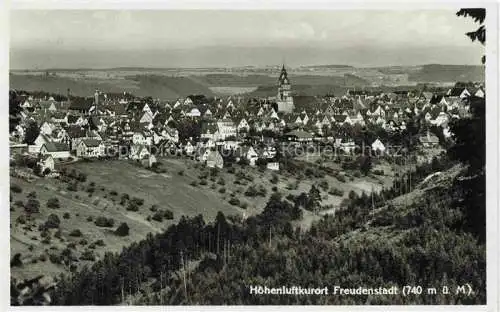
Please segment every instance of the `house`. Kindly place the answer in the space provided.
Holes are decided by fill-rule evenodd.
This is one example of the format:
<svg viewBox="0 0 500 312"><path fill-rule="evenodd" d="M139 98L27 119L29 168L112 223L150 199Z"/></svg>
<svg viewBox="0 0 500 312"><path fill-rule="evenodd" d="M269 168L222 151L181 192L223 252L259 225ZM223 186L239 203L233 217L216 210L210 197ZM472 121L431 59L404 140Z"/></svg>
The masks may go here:
<svg viewBox="0 0 500 312"><path fill-rule="evenodd" d="M130 151L129 158L135 160L142 160L146 158L151 156L151 154L148 149L146 145L132 145Z"/></svg>
<svg viewBox="0 0 500 312"><path fill-rule="evenodd" d="M237 128L232 120L228 119L224 119L217 122L217 140L224 140L229 137L236 136L237 134Z"/></svg>
<svg viewBox="0 0 500 312"><path fill-rule="evenodd" d="M311 134L305 131L299 130L294 130L285 134L285 137L287 137L289 141L290 140L302 142L312 141L313 137Z"/></svg>
<svg viewBox="0 0 500 312"><path fill-rule="evenodd" d="M244 131L248 132L250 128L250 126L246 119L244 118L242 118L238 124L237 129L238 132Z"/></svg>
<svg viewBox="0 0 500 312"><path fill-rule="evenodd" d="M47 135L52 135L52 133L56 127L55 126L55 125L46 121L44 122L43 122L40 128L40 133L46 134Z"/></svg>
<svg viewBox="0 0 500 312"><path fill-rule="evenodd" d="M154 117L149 111L145 111L139 121L141 123L150 123L152 122Z"/></svg>
<svg viewBox="0 0 500 312"><path fill-rule="evenodd" d="M9 149L11 156L14 155L18 155L16 154L22 155L28 153L28 145L26 144L14 143L10 143L9 145Z"/></svg>
<svg viewBox="0 0 500 312"><path fill-rule="evenodd" d="M253 166L255 166L258 159L258 154L252 146L246 146L242 147L240 155L248 160L250 165Z"/></svg>
<svg viewBox="0 0 500 312"><path fill-rule="evenodd" d="M33 145L29 146L29 152L32 153L38 153L43 145L46 144L51 143L53 140L50 136L43 133L40 133L35 140Z"/></svg>
<svg viewBox="0 0 500 312"><path fill-rule="evenodd" d="M186 141L188 142L184 145L183 149L186 154L191 155L194 153L195 149L194 145L190 142L192 141Z"/></svg>
<svg viewBox="0 0 500 312"><path fill-rule="evenodd" d="M149 168L151 168L157 161L156 157L152 154L148 155L145 156L145 157L141 159L141 162L142 166Z"/></svg>
<svg viewBox="0 0 500 312"><path fill-rule="evenodd" d="M449 89L446 95L450 97L458 97L461 99L465 98L471 95L469 91L465 88L461 87L455 87L450 89Z"/></svg>
<svg viewBox="0 0 500 312"><path fill-rule="evenodd" d="M63 143L54 142L50 142L48 143L44 143L40 149L40 153L43 155L49 154L50 155L55 159L59 159L68 158L71 156L69 146Z"/></svg>
<svg viewBox="0 0 500 312"><path fill-rule="evenodd" d="M196 108L192 108L187 114L188 117L194 117L192 118L200 117L201 115L201 113L198 108L194 107Z"/></svg>
<svg viewBox="0 0 500 312"><path fill-rule="evenodd" d="M266 166L267 169L275 171L279 171L279 162L268 162Z"/></svg>
<svg viewBox="0 0 500 312"><path fill-rule="evenodd" d="M54 158L49 154L44 154L46 155L42 155L38 161L37 166L38 164L41 168L41 172L43 172L48 169L50 172L54 171L54 163L55 165Z"/></svg>
<svg viewBox="0 0 500 312"><path fill-rule="evenodd" d="M428 130L426 134L419 137L419 141L422 145L422 146L426 148L430 148L438 145L439 143L439 138L435 135L429 131Z"/></svg>
<svg viewBox="0 0 500 312"><path fill-rule="evenodd" d="M76 148L76 154L78 157L87 158L94 158L102 156L106 155L105 154L105 146L101 140L91 139L82 139L79 143Z"/></svg>
<svg viewBox="0 0 500 312"><path fill-rule="evenodd" d="M385 152L386 148L382 142L377 138L371 145L372 151L376 153L377 154L383 155Z"/></svg>
<svg viewBox="0 0 500 312"><path fill-rule="evenodd" d="M210 151L207 157L206 162L207 167L214 168L223 168L224 163L223 158L219 151L215 150L214 151Z"/></svg>

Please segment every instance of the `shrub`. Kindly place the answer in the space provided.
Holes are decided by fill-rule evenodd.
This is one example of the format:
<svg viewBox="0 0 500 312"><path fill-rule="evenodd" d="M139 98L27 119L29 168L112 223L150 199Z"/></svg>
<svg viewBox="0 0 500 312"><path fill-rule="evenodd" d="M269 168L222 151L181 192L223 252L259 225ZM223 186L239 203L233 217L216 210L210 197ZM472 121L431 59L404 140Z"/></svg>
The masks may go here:
<svg viewBox="0 0 500 312"><path fill-rule="evenodd" d="M382 176L384 175L384 171L380 169L377 169L372 171L374 173L372 174L378 175L382 175Z"/></svg>
<svg viewBox="0 0 500 312"><path fill-rule="evenodd" d="M15 193L22 193L22 189L19 185L15 184L13 184L10 186L10 190Z"/></svg>
<svg viewBox="0 0 500 312"><path fill-rule="evenodd" d="M191 186L195 187L199 184L195 181L192 181L190 184Z"/></svg>
<svg viewBox="0 0 500 312"><path fill-rule="evenodd" d="M118 195L117 191L113 190L112 190L108 193L112 196L117 196Z"/></svg>
<svg viewBox="0 0 500 312"><path fill-rule="evenodd" d="M67 189L68 191L75 192L78 190L78 186L77 182L73 182L73 183L68 184Z"/></svg>
<svg viewBox="0 0 500 312"><path fill-rule="evenodd" d="M54 234L54 237L60 239L62 234L61 230L57 230Z"/></svg>
<svg viewBox="0 0 500 312"><path fill-rule="evenodd" d="M328 193L331 195L337 196L341 196L340 197L344 195L344 191L340 189L333 187L332 187Z"/></svg>
<svg viewBox="0 0 500 312"><path fill-rule="evenodd" d="M35 191L30 192L27 196L28 198L32 199L36 199L37 195Z"/></svg>
<svg viewBox="0 0 500 312"><path fill-rule="evenodd" d="M225 184L225 180L221 177L220 177L217 182L218 184L224 186Z"/></svg>
<svg viewBox="0 0 500 312"><path fill-rule="evenodd" d="M83 239L79 241L79 244L83 246L87 245L88 243L89 242L85 239Z"/></svg>
<svg viewBox="0 0 500 312"><path fill-rule="evenodd" d="M79 259L82 260L91 261L95 261L95 256L94 252L90 250L85 250L81 255Z"/></svg>
<svg viewBox="0 0 500 312"><path fill-rule="evenodd" d="M150 208L149 210L152 212L154 212L158 211L158 206L155 204L153 204Z"/></svg>
<svg viewBox="0 0 500 312"><path fill-rule="evenodd" d="M219 193L223 194L226 193L226 189L223 187L222 186L219 190Z"/></svg>
<svg viewBox="0 0 500 312"><path fill-rule="evenodd" d="M10 267L17 267L22 266L21 254L19 252L12 257L10 264Z"/></svg>
<svg viewBox="0 0 500 312"><path fill-rule="evenodd" d="M49 255L49 259L51 263L58 264L62 263L62 257L59 255L52 253L50 254Z"/></svg>
<svg viewBox="0 0 500 312"><path fill-rule="evenodd" d="M346 182L346 179L344 175L342 174L338 174L336 177L337 180L344 183Z"/></svg>
<svg viewBox="0 0 500 312"><path fill-rule="evenodd" d="M154 214L153 213L152 219L158 222L162 222L163 220L163 213L158 211Z"/></svg>
<svg viewBox="0 0 500 312"><path fill-rule="evenodd" d="M55 209L60 208L60 203L58 198L54 197L52 198L50 198L47 202L47 207L50 208Z"/></svg>
<svg viewBox="0 0 500 312"><path fill-rule="evenodd" d="M236 206L238 206L240 204L240 200L238 198L234 197L232 197L229 201L230 204Z"/></svg>
<svg viewBox="0 0 500 312"><path fill-rule="evenodd" d="M96 243L93 243L97 246L105 246L105 244L103 240L101 239L98 240L94 242Z"/></svg>
<svg viewBox="0 0 500 312"><path fill-rule="evenodd" d="M273 174L271 180L269 181L273 184L277 184L279 180L278 176L275 174Z"/></svg>
<svg viewBox="0 0 500 312"><path fill-rule="evenodd" d="M26 224L26 217L23 215L21 215L17 217L16 222L22 224Z"/></svg>
<svg viewBox="0 0 500 312"><path fill-rule="evenodd" d="M38 200L31 198L30 197L24 207L26 212L29 213L39 213L40 209L40 204Z"/></svg>
<svg viewBox="0 0 500 312"><path fill-rule="evenodd" d="M119 236L125 236L129 235L129 230L130 230L128 225L126 224L128 223L122 222L119 227L115 230L115 234Z"/></svg>
<svg viewBox="0 0 500 312"><path fill-rule="evenodd" d="M131 202L136 204L138 206L142 206L144 203L144 199L135 197L134 196L131 200Z"/></svg>
<svg viewBox="0 0 500 312"><path fill-rule="evenodd" d="M184 174L184 170L180 170L179 172L178 170L178 174L179 176L183 176Z"/></svg>
<svg viewBox="0 0 500 312"><path fill-rule="evenodd" d="M85 182L87 178L86 174L80 172L77 177L76 179L81 182Z"/></svg>
<svg viewBox="0 0 500 312"><path fill-rule="evenodd" d="M59 228L60 224L60 220L58 216L54 214L50 214L48 217L48 218L44 225L47 228Z"/></svg>
<svg viewBox="0 0 500 312"><path fill-rule="evenodd" d="M88 216L86 220L89 222L92 222L93 221L93 217L92 216Z"/></svg>
<svg viewBox="0 0 500 312"><path fill-rule="evenodd" d="M38 258L38 260L42 262L46 262L47 260L47 256L45 254L41 254Z"/></svg>
<svg viewBox="0 0 500 312"><path fill-rule="evenodd" d="M94 222L96 226L103 227L113 227L114 225L114 221L112 218L108 218L101 216L99 216Z"/></svg>
<svg viewBox="0 0 500 312"><path fill-rule="evenodd" d="M174 219L174 215L172 211L170 210L165 210L164 213L164 215L163 215L165 219L170 220Z"/></svg>
<svg viewBox="0 0 500 312"><path fill-rule="evenodd" d="M278 190L277 186L273 186L272 189L273 192L277 192Z"/></svg>
<svg viewBox="0 0 500 312"><path fill-rule="evenodd" d="M328 187L328 182L326 180L322 180L318 185L319 187L325 191L327 191L329 186Z"/></svg>
<svg viewBox="0 0 500 312"><path fill-rule="evenodd" d="M14 206L20 207L24 206L24 203L20 200L18 200L14 202Z"/></svg>
<svg viewBox="0 0 500 312"><path fill-rule="evenodd" d="M82 232L78 229L76 229L72 231L69 234L69 236L74 237L80 237L82 236Z"/></svg>
<svg viewBox="0 0 500 312"><path fill-rule="evenodd" d="M133 211L135 212L139 210L139 206L135 203L137 202L130 201L126 209L128 211Z"/></svg>
<svg viewBox="0 0 500 312"><path fill-rule="evenodd" d="M239 207L243 209L247 209L248 205L248 203L246 202L241 201L239 205Z"/></svg>
<svg viewBox="0 0 500 312"><path fill-rule="evenodd" d="M207 185L207 180L206 179L202 179L199 183L201 185Z"/></svg>
<svg viewBox="0 0 500 312"><path fill-rule="evenodd" d="M65 212L63 215L64 220L65 219L69 219L70 217L70 216L69 212Z"/></svg>

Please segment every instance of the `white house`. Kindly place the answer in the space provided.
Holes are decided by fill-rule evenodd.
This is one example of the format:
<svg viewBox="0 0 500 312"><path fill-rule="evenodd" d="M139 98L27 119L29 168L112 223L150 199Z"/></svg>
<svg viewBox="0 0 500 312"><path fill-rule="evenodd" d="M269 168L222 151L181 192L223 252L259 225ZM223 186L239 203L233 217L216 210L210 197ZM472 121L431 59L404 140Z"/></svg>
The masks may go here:
<svg viewBox="0 0 500 312"><path fill-rule="evenodd" d="M221 154L216 150L214 151L210 151L207 157L206 162L207 167L214 168L223 168L223 166L224 162Z"/></svg>
<svg viewBox="0 0 500 312"><path fill-rule="evenodd" d="M56 142L51 142L47 143L44 143L40 149L40 153L43 155L50 154L53 158L58 159L68 158L71 156L69 146L65 144Z"/></svg>
<svg viewBox="0 0 500 312"><path fill-rule="evenodd" d="M377 138L371 145L372 151L383 155L385 152L386 148L382 142Z"/></svg>
<svg viewBox="0 0 500 312"><path fill-rule="evenodd" d="M76 154L78 157L89 158L94 158L102 156L106 155L105 154L105 146L101 140L91 139L82 139L79 143L76 148Z"/></svg>

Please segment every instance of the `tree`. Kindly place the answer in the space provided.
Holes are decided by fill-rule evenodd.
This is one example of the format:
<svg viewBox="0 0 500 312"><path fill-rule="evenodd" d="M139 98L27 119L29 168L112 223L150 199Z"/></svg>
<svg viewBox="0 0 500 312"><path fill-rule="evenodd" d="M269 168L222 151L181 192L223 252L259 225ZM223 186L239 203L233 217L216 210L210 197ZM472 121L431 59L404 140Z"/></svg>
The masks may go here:
<svg viewBox="0 0 500 312"><path fill-rule="evenodd" d="M10 89L9 94L9 133L13 132L19 123L20 121L20 116L21 109L20 104L20 100L16 91Z"/></svg>
<svg viewBox="0 0 500 312"><path fill-rule="evenodd" d="M360 170L365 176L368 174L372 167L372 161L370 156L361 156L359 162L360 160Z"/></svg>
<svg viewBox="0 0 500 312"><path fill-rule="evenodd" d="M33 144L40 133L40 130L38 125L35 121L31 121L27 126L24 141L24 143L31 145Z"/></svg>
<svg viewBox="0 0 500 312"><path fill-rule="evenodd" d="M460 10L455 14L458 16L467 17L471 17L475 23L479 23L479 27L476 31L467 32L466 34L473 42L477 40L484 46L486 39L486 29L484 23L486 15L486 10L483 8L465 8ZM480 61L485 65L485 56L484 54Z"/></svg>
<svg viewBox="0 0 500 312"><path fill-rule="evenodd" d="M119 227L116 229L115 234L119 236L125 236L129 235L129 230L130 230L128 225L126 224L128 223L122 222Z"/></svg>

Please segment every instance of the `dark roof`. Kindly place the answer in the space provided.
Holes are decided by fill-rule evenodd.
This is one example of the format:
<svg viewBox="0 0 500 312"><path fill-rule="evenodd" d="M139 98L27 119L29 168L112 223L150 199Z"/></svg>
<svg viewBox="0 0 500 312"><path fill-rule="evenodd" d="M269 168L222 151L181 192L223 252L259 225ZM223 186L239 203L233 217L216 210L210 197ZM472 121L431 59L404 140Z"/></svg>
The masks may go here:
<svg viewBox="0 0 500 312"><path fill-rule="evenodd" d="M294 136L298 138L312 138L312 135L309 133L305 131L299 130L294 130L284 134L287 136Z"/></svg>
<svg viewBox="0 0 500 312"><path fill-rule="evenodd" d="M461 87L455 87L451 89L450 90L448 95L454 97L460 96L462 92L463 92L465 88Z"/></svg>
<svg viewBox="0 0 500 312"><path fill-rule="evenodd" d="M94 139L83 139L82 142L88 147L98 147L102 141Z"/></svg>
<svg viewBox="0 0 500 312"><path fill-rule="evenodd" d="M346 120L347 116L345 115L335 115L332 117L336 120L334 121L340 122L344 122Z"/></svg>
<svg viewBox="0 0 500 312"><path fill-rule="evenodd" d="M76 98L72 99L70 104L69 107L70 110L87 111L90 109L93 104L93 99L81 98Z"/></svg>
<svg viewBox="0 0 500 312"><path fill-rule="evenodd" d="M143 109L146 103L144 102L130 102L127 106L126 110L128 111L135 110L142 110Z"/></svg>
<svg viewBox="0 0 500 312"><path fill-rule="evenodd" d="M65 151L69 151L69 146L65 144L56 142L49 142L44 144L48 152L54 152Z"/></svg>
<svg viewBox="0 0 500 312"><path fill-rule="evenodd" d="M85 137L86 135L86 130L78 126L71 126L66 130L69 137L72 138L78 138Z"/></svg>

